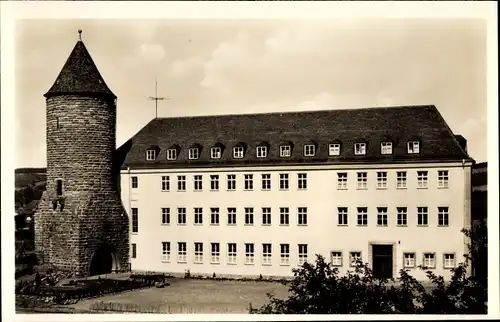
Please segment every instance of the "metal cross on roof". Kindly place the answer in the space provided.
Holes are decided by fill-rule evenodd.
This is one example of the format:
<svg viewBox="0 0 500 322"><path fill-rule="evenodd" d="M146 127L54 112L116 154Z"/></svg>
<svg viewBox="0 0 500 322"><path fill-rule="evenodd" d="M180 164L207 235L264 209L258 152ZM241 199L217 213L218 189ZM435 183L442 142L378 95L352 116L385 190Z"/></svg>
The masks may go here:
<svg viewBox="0 0 500 322"><path fill-rule="evenodd" d="M148 97L149 100L154 100L155 102L155 118L158 118L158 101L161 100L170 99L170 97L158 97L157 92L157 85L158 83L156 78L155 83L155 94L154 98L153 96Z"/></svg>

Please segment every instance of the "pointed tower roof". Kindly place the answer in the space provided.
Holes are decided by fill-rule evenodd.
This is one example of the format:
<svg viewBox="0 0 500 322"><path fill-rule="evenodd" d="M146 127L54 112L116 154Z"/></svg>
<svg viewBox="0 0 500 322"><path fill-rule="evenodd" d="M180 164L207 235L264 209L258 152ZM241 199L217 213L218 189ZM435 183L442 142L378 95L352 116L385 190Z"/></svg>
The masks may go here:
<svg viewBox="0 0 500 322"><path fill-rule="evenodd" d="M53 85L44 96L48 98L49 96L68 94L89 94L110 96L116 99L116 97L108 87L98 70L88 51L80 37ZM81 34L81 30L79 30L80 36Z"/></svg>

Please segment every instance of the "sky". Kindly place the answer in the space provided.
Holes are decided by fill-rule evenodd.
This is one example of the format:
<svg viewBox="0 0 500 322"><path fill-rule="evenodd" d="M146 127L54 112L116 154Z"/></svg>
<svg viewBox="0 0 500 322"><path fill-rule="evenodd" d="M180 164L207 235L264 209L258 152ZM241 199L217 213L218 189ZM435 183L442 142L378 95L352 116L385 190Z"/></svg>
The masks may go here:
<svg viewBox="0 0 500 322"><path fill-rule="evenodd" d="M52 85L78 39L77 29L83 29L82 39L106 82L118 98L117 119L117 146L121 145L155 117L155 104L146 98L155 95L155 79L158 79L158 96L170 98L158 103L159 117L358 108L407 105L436 105L454 133L463 135L468 141L469 155L479 162L486 161L487 80L486 67L486 24L484 20L461 19L412 19L251 20L26 20L16 25L15 74L15 142L16 150L15 167L46 167L45 124L45 100L43 95Z"/></svg>

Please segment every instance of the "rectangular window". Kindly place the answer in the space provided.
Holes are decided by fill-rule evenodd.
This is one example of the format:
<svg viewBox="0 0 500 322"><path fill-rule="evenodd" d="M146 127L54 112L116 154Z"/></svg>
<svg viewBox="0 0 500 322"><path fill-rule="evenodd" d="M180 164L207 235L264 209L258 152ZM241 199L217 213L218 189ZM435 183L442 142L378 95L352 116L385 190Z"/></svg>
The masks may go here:
<svg viewBox="0 0 500 322"><path fill-rule="evenodd" d="M245 190L253 190L253 175L251 174L245 174L244 177L244 186Z"/></svg>
<svg viewBox="0 0 500 322"><path fill-rule="evenodd" d="M186 242L178 242L178 262L187 262L187 246Z"/></svg>
<svg viewBox="0 0 500 322"><path fill-rule="evenodd" d="M290 263L290 248L289 244L280 244L280 264L283 265L289 265Z"/></svg>
<svg viewBox="0 0 500 322"><path fill-rule="evenodd" d="M181 225L185 225L186 223L186 208L178 208L178 224Z"/></svg>
<svg viewBox="0 0 500 322"><path fill-rule="evenodd" d="M386 189L387 187L387 172L377 172L377 188L380 189Z"/></svg>
<svg viewBox="0 0 500 322"><path fill-rule="evenodd" d="M194 178L194 190L197 191L201 191L203 188L202 183L203 183L202 179L202 175L195 175Z"/></svg>
<svg viewBox="0 0 500 322"><path fill-rule="evenodd" d="M367 189L367 172L358 172L357 175L357 189Z"/></svg>
<svg viewBox="0 0 500 322"><path fill-rule="evenodd" d="M252 243L246 243L245 246L245 264L253 264L255 255L254 252L254 244Z"/></svg>
<svg viewBox="0 0 500 322"><path fill-rule="evenodd" d="M227 190L236 190L236 175L232 174L228 174L227 177Z"/></svg>
<svg viewBox="0 0 500 322"><path fill-rule="evenodd" d="M169 191L170 189L170 177L168 176L162 176L162 183L161 188L162 186L162 191Z"/></svg>
<svg viewBox="0 0 500 322"><path fill-rule="evenodd" d="M252 208L245 208L245 225L253 225L254 223L254 209Z"/></svg>
<svg viewBox="0 0 500 322"><path fill-rule="evenodd" d="M307 208L305 207L299 207L298 210L298 225L307 225Z"/></svg>
<svg viewBox="0 0 500 322"><path fill-rule="evenodd" d="M131 258L135 258L133 259L137 258L137 245L134 243L132 243L131 246Z"/></svg>
<svg viewBox="0 0 500 322"><path fill-rule="evenodd" d="M280 178L280 190L288 190L289 188L289 174L279 174Z"/></svg>
<svg viewBox="0 0 500 322"><path fill-rule="evenodd" d="M335 252L331 252L331 258L332 266L337 267L341 267L343 263L342 252L334 251Z"/></svg>
<svg viewBox="0 0 500 322"><path fill-rule="evenodd" d="M195 246L194 261L196 263L202 263L203 261L203 243L197 242L195 242L194 245Z"/></svg>
<svg viewBox="0 0 500 322"><path fill-rule="evenodd" d="M350 266L355 267L357 264L357 262L362 260L361 253L362 252L350 252Z"/></svg>
<svg viewBox="0 0 500 322"><path fill-rule="evenodd" d="M392 154L392 142L384 142L382 143L381 144L381 154L385 155L390 154Z"/></svg>
<svg viewBox="0 0 500 322"><path fill-rule="evenodd" d="M262 264L265 265L271 265L272 263L272 245L270 244L262 244Z"/></svg>
<svg viewBox="0 0 500 322"><path fill-rule="evenodd" d="M304 156L314 156L315 154L315 145L304 145Z"/></svg>
<svg viewBox="0 0 500 322"><path fill-rule="evenodd" d="M211 225L219 225L219 208L211 208Z"/></svg>
<svg viewBox="0 0 500 322"><path fill-rule="evenodd" d="M194 224L197 225L202 225L203 223L203 212L202 208L194 208Z"/></svg>
<svg viewBox="0 0 500 322"><path fill-rule="evenodd" d="M419 141L411 141L409 142L408 143L408 153L411 154L415 154L419 153Z"/></svg>
<svg viewBox="0 0 500 322"><path fill-rule="evenodd" d="M380 226L387 226L388 224L388 219L387 208L385 207L378 207L377 210L378 210L377 217L377 225Z"/></svg>
<svg viewBox="0 0 500 322"><path fill-rule="evenodd" d="M367 226L367 208L365 207L358 207L357 210L357 225L360 226Z"/></svg>
<svg viewBox="0 0 500 322"><path fill-rule="evenodd" d="M435 254L433 253L424 253L423 256L423 266L427 269L432 269L436 267Z"/></svg>
<svg viewBox="0 0 500 322"><path fill-rule="evenodd" d="M346 173L337 173L337 189L342 190L348 189L347 188L347 184L348 174Z"/></svg>
<svg viewBox="0 0 500 322"><path fill-rule="evenodd" d="M166 225L169 224L170 224L170 208L162 208L162 224Z"/></svg>
<svg viewBox="0 0 500 322"><path fill-rule="evenodd" d="M162 242L162 256L161 261L164 262L170 262L171 249L170 248L170 242Z"/></svg>
<svg viewBox="0 0 500 322"><path fill-rule="evenodd" d="M138 188L138 177L134 176L132 176L131 179L131 186L133 189Z"/></svg>
<svg viewBox="0 0 500 322"><path fill-rule="evenodd" d="M443 265L445 269L448 269L455 268L455 254L451 253L445 253L444 256L443 261Z"/></svg>
<svg viewBox="0 0 500 322"><path fill-rule="evenodd" d="M178 191L186 191L186 176L182 175L178 176Z"/></svg>
<svg viewBox="0 0 500 322"><path fill-rule="evenodd" d="M257 157L259 158L263 158L267 157L267 147L265 146L257 146L257 150L256 148L257 153Z"/></svg>
<svg viewBox="0 0 500 322"><path fill-rule="evenodd" d="M189 159L198 159L199 157L199 149L197 148L190 148L189 151Z"/></svg>
<svg viewBox="0 0 500 322"><path fill-rule="evenodd" d="M270 190L271 188L271 175L269 174L262 174L262 190Z"/></svg>
<svg viewBox="0 0 500 322"><path fill-rule="evenodd" d="M449 179L449 175L447 170L439 170L438 173L438 188L448 188L449 184L448 185Z"/></svg>
<svg viewBox="0 0 500 322"><path fill-rule="evenodd" d="M280 146L280 157L290 157L291 155L291 146L286 145L284 146Z"/></svg>
<svg viewBox="0 0 500 322"><path fill-rule="evenodd" d="M348 224L348 208L346 207L338 207L338 225L345 226L349 225Z"/></svg>
<svg viewBox="0 0 500 322"><path fill-rule="evenodd" d="M365 155L366 153L366 143L355 143L355 145L354 149L355 155Z"/></svg>
<svg viewBox="0 0 500 322"><path fill-rule="evenodd" d="M281 207L280 210L280 225L289 225L289 208L287 207Z"/></svg>
<svg viewBox="0 0 500 322"><path fill-rule="evenodd" d="M298 188L299 190L303 190L307 189L307 174L305 173L299 173L298 176Z"/></svg>
<svg viewBox="0 0 500 322"><path fill-rule="evenodd" d="M307 263L308 253L308 245L306 244L298 244L298 262L299 266L303 265L306 261Z"/></svg>
<svg viewBox="0 0 500 322"><path fill-rule="evenodd" d="M417 188L427 188L428 186L428 171L417 171Z"/></svg>
<svg viewBox="0 0 500 322"><path fill-rule="evenodd" d="M156 159L156 151L154 150L147 150L146 153L146 160L148 161L152 161Z"/></svg>
<svg viewBox="0 0 500 322"><path fill-rule="evenodd" d="M132 208L132 233L138 233L138 208Z"/></svg>
<svg viewBox="0 0 500 322"><path fill-rule="evenodd" d="M340 155L340 144L329 144L329 155L332 156L336 156Z"/></svg>
<svg viewBox="0 0 500 322"><path fill-rule="evenodd" d="M265 225L271 225L271 208L265 207L263 208L262 209L262 224Z"/></svg>
<svg viewBox="0 0 500 322"><path fill-rule="evenodd" d="M228 225L236 225L236 208L228 208Z"/></svg>
<svg viewBox="0 0 500 322"><path fill-rule="evenodd" d="M428 224L428 208L426 207L417 207L418 223L419 226L427 226Z"/></svg>
<svg viewBox="0 0 500 322"><path fill-rule="evenodd" d="M407 208L405 207L397 207L397 225L400 226L407 226Z"/></svg>
<svg viewBox="0 0 500 322"><path fill-rule="evenodd" d="M219 147L212 147L211 150L211 158L214 159L220 159L221 157L221 148Z"/></svg>
<svg viewBox="0 0 500 322"><path fill-rule="evenodd" d="M212 175L210 176L211 180L211 190L215 190L213 191L219 190L219 175Z"/></svg>
<svg viewBox="0 0 500 322"><path fill-rule="evenodd" d="M237 247L236 243L228 243L228 264L236 264L237 254Z"/></svg>
<svg viewBox="0 0 500 322"><path fill-rule="evenodd" d="M407 186L407 176L405 171L398 171L397 174L397 188L406 188Z"/></svg>
<svg viewBox="0 0 500 322"><path fill-rule="evenodd" d="M220 244L218 243L211 243L211 263L216 264L220 263Z"/></svg>
<svg viewBox="0 0 500 322"><path fill-rule="evenodd" d="M449 208L447 207L438 207L438 226L448 226L449 224Z"/></svg>
<svg viewBox="0 0 500 322"><path fill-rule="evenodd" d="M238 159L243 158L244 154L244 148L240 146L238 147L234 147L233 150L233 158Z"/></svg>
<svg viewBox="0 0 500 322"><path fill-rule="evenodd" d="M175 149L168 149L167 152L167 160L176 160L177 156L177 150Z"/></svg>
<svg viewBox="0 0 500 322"><path fill-rule="evenodd" d="M416 265L416 258L415 253L404 253L404 263L403 263L404 268L414 268Z"/></svg>

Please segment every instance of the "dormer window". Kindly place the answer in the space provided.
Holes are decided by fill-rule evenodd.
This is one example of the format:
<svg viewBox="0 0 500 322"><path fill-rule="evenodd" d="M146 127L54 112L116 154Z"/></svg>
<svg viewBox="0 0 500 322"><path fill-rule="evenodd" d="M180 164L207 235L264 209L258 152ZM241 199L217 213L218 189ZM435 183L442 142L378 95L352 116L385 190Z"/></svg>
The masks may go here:
<svg viewBox="0 0 500 322"><path fill-rule="evenodd" d="M214 159L219 159L221 158L222 150L221 152L221 147L212 147L211 150L211 158Z"/></svg>
<svg viewBox="0 0 500 322"><path fill-rule="evenodd" d="M354 150L355 155L365 155L366 153L366 143L355 143Z"/></svg>
<svg viewBox="0 0 500 322"><path fill-rule="evenodd" d="M381 154L384 155L392 154L392 142L382 142L381 145Z"/></svg>
<svg viewBox="0 0 500 322"><path fill-rule="evenodd" d="M291 146L289 145L282 145L284 146L280 146L280 157L290 157L291 155Z"/></svg>
<svg viewBox="0 0 500 322"><path fill-rule="evenodd" d="M233 149L233 158L238 159L239 159L244 157L244 147L242 146L235 146Z"/></svg>
<svg viewBox="0 0 500 322"><path fill-rule="evenodd" d="M329 144L329 155L332 156L339 156L340 154L340 144L338 143L331 143L333 144Z"/></svg>
<svg viewBox="0 0 500 322"><path fill-rule="evenodd" d="M407 147L408 145L408 153L411 154L415 154L419 153L420 150L419 141L409 141Z"/></svg>
<svg viewBox="0 0 500 322"><path fill-rule="evenodd" d="M172 148L167 150L167 160L176 160L177 158L177 149Z"/></svg>
<svg viewBox="0 0 500 322"><path fill-rule="evenodd" d="M304 156L315 156L315 152L316 146L313 144L307 144L305 145L304 146Z"/></svg>
<svg viewBox="0 0 500 322"><path fill-rule="evenodd" d="M152 161L156 159L156 150L152 149L148 149L147 151L146 149L146 160L148 161Z"/></svg>
<svg viewBox="0 0 500 322"><path fill-rule="evenodd" d="M195 147L194 148L190 148L189 151L189 159L191 160L200 158L199 157L199 148Z"/></svg>
<svg viewBox="0 0 500 322"><path fill-rule="evenodd" d="M257 157L259 158L263 158L267 157L267 146L257 146Z"/></svg>

